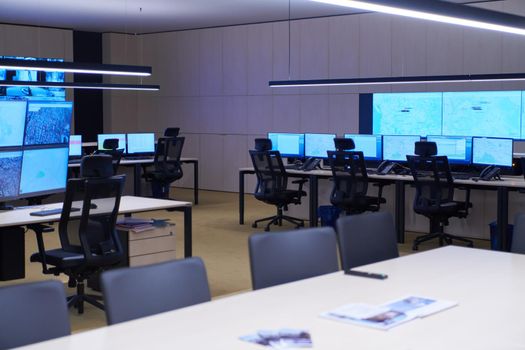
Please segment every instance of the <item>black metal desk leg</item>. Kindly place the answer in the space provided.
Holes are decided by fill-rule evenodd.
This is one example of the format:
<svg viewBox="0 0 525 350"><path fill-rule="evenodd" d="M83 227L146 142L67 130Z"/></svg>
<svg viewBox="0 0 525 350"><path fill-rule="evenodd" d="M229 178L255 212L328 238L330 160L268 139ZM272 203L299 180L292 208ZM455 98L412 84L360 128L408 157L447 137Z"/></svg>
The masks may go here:
<svg viewBox="0 0 525 350"><path fill-rule="evenodd" d="M404 243L405 241L405 183L402 181L396 181L395 184L395 224L398 242L399 243Z"/></svg>
<svg viewBox="0 0 525 350"><path fill-rule="evenodd" d="M184 254L185 258L193 256L192 255L192 207L190 206L188 207L184 207Z"/></svg>
<svg viewBox="0 0 525 350"><path fill-rule="evenodd" d="M318 201L318 177L313 175L309 176L309 213L310 227L318 227L318 217L317 213Z"/></svg>
<svg viewBox="0 0 525 350"><path fill-rule="evenodd" d="M194 169L194 204L197 205L199 201L199 182L198 165L198 161L194 161L193 163Z"/></svg>
<svg viewBox="0 0 525 350"><path fill-rule="evenodd" d="M507 234L508 220L508 187L498 187L497 196L497 225L499 241L499 247L496 248L501 251L506 251L507 243L509 238Z"/></svg>
<svg viewBox="0 0 525 350"><path fill-rule="evenodd" d="M134 195L137 196L141 196L141 165L139 164L134 164Z"/></svg>
<svg viewBox="0 0 525 350"><path fill-rule="evenodd" d="M244 205L245 177L245 172L241 171L239 171L239 224L243 225L244 223Z"/></svg>

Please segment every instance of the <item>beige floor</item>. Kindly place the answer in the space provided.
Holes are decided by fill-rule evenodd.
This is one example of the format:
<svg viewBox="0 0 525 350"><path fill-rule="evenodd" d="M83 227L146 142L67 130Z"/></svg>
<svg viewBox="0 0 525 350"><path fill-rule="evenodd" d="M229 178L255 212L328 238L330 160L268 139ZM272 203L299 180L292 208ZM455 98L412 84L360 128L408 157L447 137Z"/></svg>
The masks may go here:
<svg viewBox="0 0 525 350"><path fill-rule="evenodd" d="M202 257L206 265L212 294L214 298L243 291L247 291L251 288L247 243L249 235L256 230L251 227L251 222L257 218L274 214L274 207L255 201L251 195L246 195L246 202L245 225L238 225L238 195L234 193L207 191L200 191L200 198L201 203L193 208L193 255ZM70 312L73 331L77 331L100 327L105 325L105 316L103 312L88 305L83 315L79 315L72 310ZM26 236L26 279L9 282L0 282L0 286L49 278L58 278L65 282L67 278L41 275L41 265L28 262L30 254L36 251L35 235L28 232ZM183 257L183 221L182 213L170 213L163 211L140 214L144 217L169 218L178 225L177 232L177 247L182 247L177 252L178 257ZM187 189L177 189L172 192L172 197L181 200L192 201L192 191ZM55 232L46 236L46 248L52 248L60 246ZM409 243L413 240L414 234L407 234L407 243L399 246L401 255L412 253ZM436 241L421 246L420 251L436 247ZM476 247L487 247L488 243L484 241L475 241ZM284 226L273 231L290 229L292 226ZM73 289L68 291L73 294Z"/></svg>

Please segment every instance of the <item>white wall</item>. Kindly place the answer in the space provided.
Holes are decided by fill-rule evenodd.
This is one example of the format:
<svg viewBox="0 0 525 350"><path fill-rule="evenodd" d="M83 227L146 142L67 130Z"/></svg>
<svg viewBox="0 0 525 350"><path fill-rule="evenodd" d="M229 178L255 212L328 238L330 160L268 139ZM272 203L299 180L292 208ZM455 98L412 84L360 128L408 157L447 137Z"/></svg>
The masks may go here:
<svg viewBox="0 0 525 350"><path fill-rule="evenodd" d="M161 84L161 92L107 93L105 101L105 131L125 131L152 130L160 133L168 126L180 126L186 140L184 155L199 157L201 169L201 186L205 189L236 191L238 180L237 168L250 165L247 151L252 145L253 139L269 131L330 132L341 134L358 131L358 93L386 91L432 91L494 89L525 89L523 83L459 84L439 84L395 86L314 88L289 88L269 89L268 80L322 78L520 72L525 71L525 38L517 36L377 14L359 15L292 21L289 41L289 22L268 23L137 36L110 34L104 36L104 62L153 65L153 76L143 82ZM525 2L518 0L481 5L525 14ZM191 186L189 175L181 184Z"/></svg>

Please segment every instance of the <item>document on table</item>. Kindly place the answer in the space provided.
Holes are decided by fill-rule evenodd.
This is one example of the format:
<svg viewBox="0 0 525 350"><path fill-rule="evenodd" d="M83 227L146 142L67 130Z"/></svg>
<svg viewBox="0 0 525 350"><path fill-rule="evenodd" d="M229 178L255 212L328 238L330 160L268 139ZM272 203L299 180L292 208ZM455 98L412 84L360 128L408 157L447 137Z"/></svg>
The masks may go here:
<svg viewBox="0 0 525 350"><path fill-rule="evenodd" d="M348 304L322 314L321 317L327 318L347 323L362 325L379 329L387 330L398 325L417 318L422 318L452 307L457 305L458 303L454 301L440 300L417 296L408 296L403 298L394 300L381 305L373 305L361 303Z"/></svg>

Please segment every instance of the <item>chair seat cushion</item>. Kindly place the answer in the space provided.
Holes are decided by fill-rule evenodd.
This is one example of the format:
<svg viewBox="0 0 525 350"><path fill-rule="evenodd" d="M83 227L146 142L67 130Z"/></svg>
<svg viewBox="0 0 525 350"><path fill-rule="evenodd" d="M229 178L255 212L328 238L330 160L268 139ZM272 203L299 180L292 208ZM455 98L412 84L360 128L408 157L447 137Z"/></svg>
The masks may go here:
<svg viewBox="0 0 525 350"><path fill-rule="evenodd" d="M283 205L293 203L300 203L300 199L302 196L306 196L306 192L302 191L292 190L286 190L277 192L269 193L256 193L255 198L270 204L279 205Z"/></svg>
<svg viewBox="0 0 525 350"><path fill-rule="evenodd" d="M84 261L84 257L82 253L73 252L69 252L62 249L56 249L52 250L45 250L46 263L60 268L70 268L75 267L81 265ZM39 253L35 253L31 255L30 260L32 262L42 262L41 257Z"/></svg>

